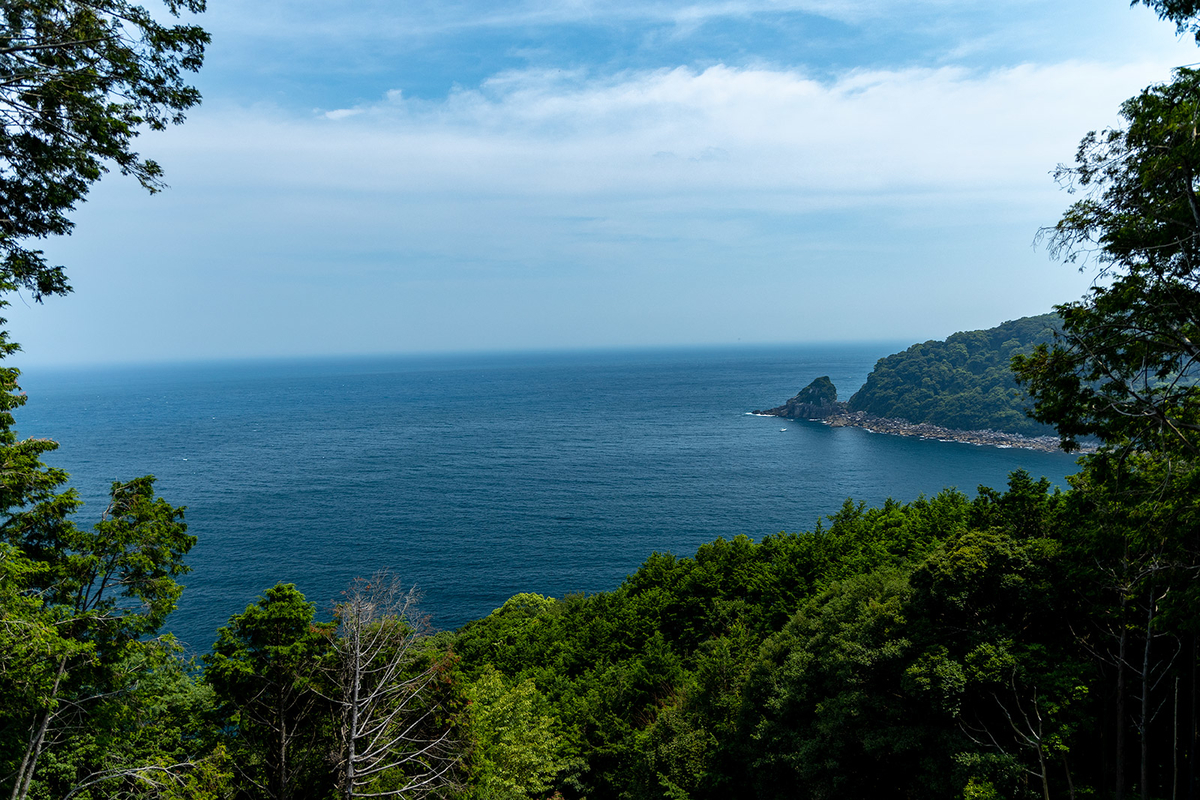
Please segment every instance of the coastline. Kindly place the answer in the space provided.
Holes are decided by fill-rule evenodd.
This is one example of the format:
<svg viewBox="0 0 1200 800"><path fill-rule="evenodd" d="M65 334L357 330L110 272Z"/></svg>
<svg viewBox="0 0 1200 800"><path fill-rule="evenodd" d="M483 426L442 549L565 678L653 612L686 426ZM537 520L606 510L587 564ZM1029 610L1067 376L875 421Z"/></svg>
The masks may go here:
<svg viewBox="0 0 1200 800"><path fill-rule="evenodd" d="M804 421L817 422L833 427L855 427L876 433L996 447L1003 449L1016 448L1047 452L1061 452L1059 437L1049 435L1033 437L988 429L980 430L958 430L926 423L913 423L900 419L876 417L863 412L851 412L836 410L825 416L809 418ZM758 416L771 416L789 419L805 419L801 417L791 417L776 413L772 411L754 412ZM1094 446L1084 444L1076 454L1084 454L1096 451Z"/></svg>

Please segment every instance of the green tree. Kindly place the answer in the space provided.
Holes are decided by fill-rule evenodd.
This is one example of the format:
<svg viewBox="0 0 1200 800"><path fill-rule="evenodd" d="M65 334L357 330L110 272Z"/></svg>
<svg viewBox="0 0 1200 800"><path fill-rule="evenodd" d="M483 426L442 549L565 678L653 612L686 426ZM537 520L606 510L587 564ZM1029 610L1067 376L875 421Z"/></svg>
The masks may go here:
<svg viewBox="0 0 1200 800"><path fill-rule="evenodd" d="M927 341L879 360L863 385L848 401L847 408L854 412L863 411L875 416L902 419L915 423L928 423L963 430L991 429L1027 435L1045 435L1052 430L1025 417L1026 398L1019 392L1010 367L1011 358L1017 354L1028 354L1037 345L1049 341L1060 322L1053 313L1006 322L991 329L955 333L943 341Z"/></svg>
<svg viewBox="0 0 1200 800"><path fill-rule="evenodd" d="M753 790L740 794L762 798L924 796L945 796L945 787L937 784L951 753L939 740L950 725L933 723L929 704L920 704L899 692L904 671L913 655L913 644L906 630L904 610L911 592L905 574L883 570L837 582L803 605L783 630L767 641L747 681L742 729Z"/></svg>
<svg viewBox="0 0 1200 800"><path fill-rule="evenodd" d="M185 82L183 74L200 68L209 35L195 25L163 25L143 7L123 0L25 0L4 3L0 40L0 105L4 108L0 132L0 278L11 288L26 288L38 297L70 291L63 267L48 265L41 251L31 248L26 242L69 233L73 225L68 216L98 178L113 165L153 192L163 187L161 166L132 150L132 141L142 129L158 130L183 121L185 111L199 102L199 93ZM204 11L204 0L165 0L171 15Z"/></svg>
<svg viewBox="0 0 1200 800"><path fill-rule="evenodd" d="M1200 44L1200 23L1196 20L1200 12L1200 3L1195 0L1132 0L1131 6L1141 3L1155 10L1161 19L1176 23L1178 34L1192 33Z"/></svg>
<svg viewBox="0 0 1200 800"><path fill-rule="evenodd" d="M655 553L615 591L554 601L534 595L517 595L487 617L468 624L455 635L453 645L468 683L478 679L489 664L512 686L530 679L550 704L572 752L580 753L558 775L553 788L569 798L740 797L750 792L745 728L739 725L746 673L757 659L760 643L783 627L801 606L830 585L883 567L899 568L965 527L971 515L986 517L1000 512L974 506L962 493L950 491L905 505L891 501L874 510L850 502L814 532L770 535L757 544L748 538L720 539L702 546L692 559Z"/></svg>
<svg viewBox="0 0 1200 800"><path fill-rule="evenodd" d="M508 681L490 665L464 690L470 702L470 720L477 747L474 758L476 771L472 795L483 800L514 800L542 796L552 785L553 778L568 765L568 747L550 703L530 679L517 682Z"/></svg>
<svg viewBox="0 0 1200 800"><path fill-rule="evenodd" d="M1200 485L1198 471L1168 467L1156 455L1143 453L1122 458L1104 452L1090 459L1086 469L1074 479L1075 489L1071 496L1071 536L1063 541L1072 565L1069 585L1082 614L1074 635L1106 679L1111 704L1098 723L1110 744L1104 757L1113 770L1108 777L1114 797L1119 798L1134 784L1143 798L1169 792L1171 782L1182 778L1179 761L1189 761L1197 743L1194 735L1181 735L1178 720L1196 710L1195 692L1178 692L1180 682L1187 688L1194 669L1197 596L1194 584L1200 557L1200 510L1195 501Z"/></svg>
<svg viewBox="0 0 1200 800"><path fill-rule="evenodd" d="M321 663L330 656L334 624L315 622L315 607L291 584L279 583L221 628L212 652L204 657L204 678L213 687L231 736L229 746L246 796L287 800L293 797L316 797L328 794L335 782L326 762L332 738L327 726L332 713L321 678Z"/></svg>
<svg viewBox="0 0 1200 800"><path fill-rule="evenodd" d="M1102 278L1082 300L1058 306L1063 331L1053 344L1039 346L1031 356L1016 355L1012 367L1035 401L1033 417L1057 427L1065 449L1076 449L1079 436L1096 436L1108 445L1192 457L1200 455L1200 248L1200 142L1193 133L1200 114L1200 72L1181 68L1170 83L1152 86L1122 105L1123 126L1084 137L1072 167L1060 166L1057 177L1070 188L1084 193L1048 233L1052 255L1084 266L1094 260Z"/></svg>
<svg viewBox="0 0 1200 800"><path fill-rule="evenodd" d="M87 776L57 784L45 775L33 796L72 798L154 798L158 800L216 800L232 795L233 772L227 753L217 742L211 723L212 690L194 678L192 664L180 658L177 644L165 637L154 647L141 650L123 668L138 679L126 691L93 705L79 729L46 756L48 772Z"/></svg>
<svg viewBox="0 0 1200 800"><path fill-rule="evenodd" d="M1196 594L1191 588L1200 560L1200 344L1200 142L1195 133L1200 114L1200 71L1178 68L1170 82L1151 86L1121 105L1121 126L1083 137L1072 166L1060 166L1056 175L1066 188L1081 195L1046 234L1052 255L1097 272L1099 280L1081 300L1059 306L1063 332L1053 343L1013 359L1013 369L1034 400L1033 416L1056 426L1065 449L1076 449L1079 437L1094 436L1102 442L1101 452L1088 458L1074 484L1073 583L1087 620L1075 633L1107 680L1112 706L1104 727L1109 737L1104 760L1114 768L1105 780L1118 800L1135 785L1142 798L1169 791L1185 763L1200 754L1196 735L1180 737L1177 719L1200 711L1198 691L1178 692L1197 668ZM1193 1L1147 0L1146 4L1184 30L1199 34ZM1136 751L1137 775L1127 768ZM1170 722L1159 716L1163 708L1172 710Z"/></svg>
<svg viewBox="0 0 1200 800"><path fill-rule="evenodd" d="M1036 779L1043 797L1050 797L1052 784L1072 775L1065 759L1071 750L1080 700L1088 695L1086 664L1074 645L1064 615L1067 610L1056 588L1060 574L1060 548L1053 539L1041 537L1037 526L1006 531L996 528L968 532L947 542L920 564L912 576L913 600L906 613L913 639L919 644L921 653L906 670L907 689L953 715L954 722L974 747L961 742L957 760L971 767L972 776L979 780L1013 779L1023 772Z"/></svg>
<svg viewBox="0 0 1200 800"><path fill-rule="evenodd" d="M191 706L161 699L188 696L194 685L180 667L174 646L155 636L178 599L184 557L195 540L186 534L181 510L154 496L152 477L114 484L108 511L92 529L78 528L69 518L81 505L63 470L46 468L40 457L58 446L48 439L18 440L12 412L24 403L15 368L0 368L0 697L0 782L14 799L30 796L125 796L145 792L201 794L221 783L222 767L200 757L204 745L177 723ZM0 296L25 288L36 298L71 291L62 267L49 265L32 242L71 231L69 215L99 176L114 166L153 192L162 187L160 166L131 150L138 132L178 123L200 97L181 76L200 67L208 35L194 25L163 25L142 7L120 0L23 0L3 4L0 46ZM203 0L165 0L170 15L203 11ZM156 699L143 690L174 674L179 692L163 690ZM0 360L19 348L0 330Z"/></svg>
<svg viewBox="0 0 1200 800"><path fill-rule="evenodd" d="M96 772L111 768L113 760L104 754L82 759L46 778L39 770L52 742L61 750L78 744L81 719L97 720L90 732L96 733L115 699L125 700L155 666L157 643L151 639L174 608L182 588L175 580L187 570L182 560L196 539L186 534L182 511L153 496L153 479L148 477L113 486L111 504L102 519L90 531L78 528L64 516L78 505L71 492L55 493L49 481L42 488L42 500L25 509L8 509L0 575L5 637L10 647L0 679L6 694L4 752L11 765L11 798L26 798L37 781L59 786L62 792L94 778ZM52 481L54 471L32 468L27 474Z"/></svg>

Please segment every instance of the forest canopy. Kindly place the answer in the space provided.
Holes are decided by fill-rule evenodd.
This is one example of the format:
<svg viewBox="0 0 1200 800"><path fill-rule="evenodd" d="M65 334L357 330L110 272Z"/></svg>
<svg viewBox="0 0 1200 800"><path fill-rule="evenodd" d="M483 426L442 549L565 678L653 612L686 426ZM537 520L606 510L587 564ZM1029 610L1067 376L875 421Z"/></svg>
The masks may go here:
<svg viewBox="0 0 1200 800"><path fill-rule="evenodd" d="M958 430L992 430L1036 436L1052 432L1050 425L1027 418L1026 410L1031 404L1018 387L1009 364L1014 356L1032 353L1037 345L1049 342L1061 325L1055 313L1008 321L995 328L956 333L942 341L933 340L918 344L880 360L863 385L846 403L850 411L916 423L928 423Z"/></svg>

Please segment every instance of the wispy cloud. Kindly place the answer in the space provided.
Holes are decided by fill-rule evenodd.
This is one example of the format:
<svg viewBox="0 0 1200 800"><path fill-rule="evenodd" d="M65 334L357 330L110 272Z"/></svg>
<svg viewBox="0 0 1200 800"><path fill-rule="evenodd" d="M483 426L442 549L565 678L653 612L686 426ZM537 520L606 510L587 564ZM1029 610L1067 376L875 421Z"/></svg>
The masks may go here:
<svg viewBox="0 0 1200 800"><path fill-rule="evenodd" d="M974 20L986 23L991 15L1001 14L1009 23L1046 19L1052 12L1039 0L887 0L670 0L650 2L579 0L498 0L486 3L419 0L399 4L385 0L334 0L316 5L306 0L261 0L249 14L240 6L211 6L208 17L224 30L265 39L295 39L308 36L329 41L385 39L399 42L480 30L550 28L562 26L671 25L693 31L703 24L719 20L764 18L776 23L788 15L803 15L854 25L905 21L906 25L932 26ZM1062 0L1056 13L1075 17L1081 26L1090 22L1083 11L1093 4L1088 0ZM905 35L904 28L893 24L893 36Z"/></svg>
<svg viewBox="0 0 1200 800"><path fill-rule="evenodd" d="M320 185L413 193L446 189L518 195L552 192L579 196L618 191L641 195L694 191L718 205L730 190L777 199L790 193L806 198L890 192L967 191L1000 194L1020 193L1040 184L1054 163L1069 156L1085 119L1093 126L1113 119L1118 102L1141 85L1169 77L1169 61L1118 66L1078 62L977 71L956 67L851 71L832 81L818 80L800 71L717 67L700 70L681 68L592 77L585 71L540 70L508 72L437 101L408 99L398 90L375 102L301 118L282 112L235 112L232 119L209 117L172 139L174 147L210 148L218 141L263 171L280 169L280 160L312 160L300 174ZM266 152L257 152L256 142L272 142ZM665 152L677 155L677 161L654 157Z"/></svg>
<svg viewBox="0 0 1200 800"><path fill-rule="evenodd" d="M253 15L214 7L210 14L229 28L271 38L291 38L306 32L338 37L349 35L361 38L382 36L403 38L427 36L472 29L574 25L603 25L633 22L691 24L714 19L800 13L844 21L860 21L893 13L896 5L885 0L729 0L725 2L598 2L563 0L496 2L487 4L418 2L399 4L388 2L330 2L317 9L305 0L264 0ZM912 0L906 7L942 8L948 4L943 0Z"/></svg>

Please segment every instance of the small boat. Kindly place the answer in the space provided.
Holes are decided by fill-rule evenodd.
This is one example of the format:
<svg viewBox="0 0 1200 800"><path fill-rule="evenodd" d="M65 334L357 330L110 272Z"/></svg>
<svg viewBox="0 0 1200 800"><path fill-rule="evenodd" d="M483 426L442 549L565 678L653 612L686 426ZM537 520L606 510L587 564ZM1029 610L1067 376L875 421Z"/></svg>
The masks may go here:
<svg viewBox="0 0 1200 800"><path fill-rule="evenodd" d="M787 428L782 428L781 427L780 432L786 432L787 430Z"/></svg>

